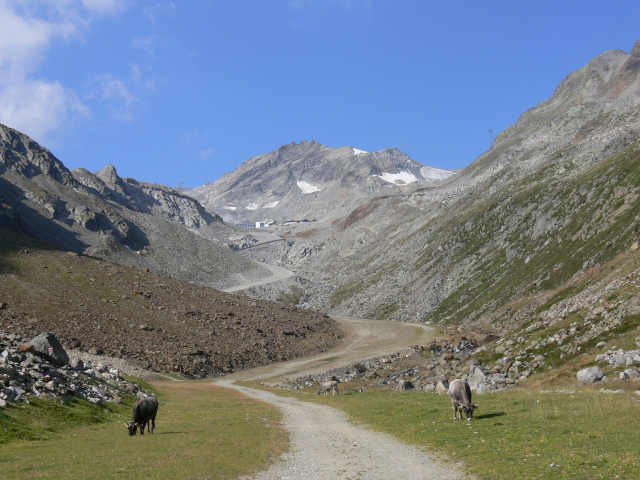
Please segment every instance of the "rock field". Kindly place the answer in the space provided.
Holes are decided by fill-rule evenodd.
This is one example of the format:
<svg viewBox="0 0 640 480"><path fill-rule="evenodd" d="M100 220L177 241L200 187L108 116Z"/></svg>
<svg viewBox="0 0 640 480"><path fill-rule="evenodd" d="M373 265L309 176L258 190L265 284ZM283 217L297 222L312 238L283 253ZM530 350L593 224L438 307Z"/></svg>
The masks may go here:
<svg viewBox="0 0 640 480"><path fill-rule="evenodd" d="M0 331L32 337L44 331L53 332L68 351L74 349L93 354L121 358L135 366L159 372L179 373L188 378L214 377L239 370L325 351L338 343L343 334L335 322L323 314L290 306L223 293L212 289L162 277L146 271L113 265L93 258L56 251L23 248L6 258L20 267L6 273L0 286Z"/></svg>
<svg viewBox="0 0 640 480"><path fill-rule="evenodd" d="M122 396L126 394L142 397L150 395L138 385L127 381L122 378L119 370L101 363L84 362L76 357L70 359L53 334L42 334L31 340L20 335L0 333L0 407L4 407L12 403L29 402L29 398L36 397L45 400L63 403L68 403L76 399L83 399L92 403L109 402L122 403Z"/></svg>

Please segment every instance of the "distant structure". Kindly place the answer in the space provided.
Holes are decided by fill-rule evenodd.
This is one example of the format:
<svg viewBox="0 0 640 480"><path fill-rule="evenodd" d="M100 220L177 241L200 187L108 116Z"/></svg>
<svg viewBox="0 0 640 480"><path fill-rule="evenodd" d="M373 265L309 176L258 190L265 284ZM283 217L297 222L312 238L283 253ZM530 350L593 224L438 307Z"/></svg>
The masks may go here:
<svg viewBox="0 0 640 480"><path fill-rule="evenodd" d="M493 143L493 139L492 134L493 130L491 129L489 129L490 139L490 147Z"/></svg>

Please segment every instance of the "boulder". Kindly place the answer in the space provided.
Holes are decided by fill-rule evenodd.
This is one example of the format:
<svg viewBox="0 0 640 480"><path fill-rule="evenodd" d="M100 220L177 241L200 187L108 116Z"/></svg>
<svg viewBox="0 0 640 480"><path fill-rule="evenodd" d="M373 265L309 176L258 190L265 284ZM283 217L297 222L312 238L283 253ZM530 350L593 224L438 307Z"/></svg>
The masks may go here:
<svg viewBox="0 0 640 480"><path fill-rule="evenodd" d="M600 381L604 377L604 373L602 369L598 366L593 366L595 367L590 367L582 370L577 373L577 378L579 383L590 384Z"/></svg>
<svg viewBox="0 0 640 480"><path fill-rule="evenodd" d="M396 389L398 391L403 391L408 390L416 388L410 380L404 380L404 379L399 381L397 386Z"/></svg>
<svg viewBox="0 0 640 480"><path fill-rule="evenodd" d="M436 386L435 391L437 393L444 393L448 391L448 381L439 381Z"/></svg>
<svg viewBox="0 0 640 480"><path fill-rule="evenodd" d="M483 370L479 367L473 364L470 368L470 372L467 380L471 389L476 390L479 385L487 382L487 378Z"/></svg>
<svg viewBox="0 0 640 480"><path fill-rule="evenodd" d="M627 369L623 372L627 375L627 377L634 380L640 378L640 374L637 370L633 369Z"/></svg>
<svg viewBox="0 0 640 480"><path fill-rule="evenodd" d="M85 369L85 367L84 363L80 358L74 357L70 359L70 365L73 369L81 371Z"/></svg>
<svg viewBox="0 0 640 480"><path fill-rule="evenodd" d="M54 334L49 332L43 332L28 343L35 349L36 354L46 359L55 365L61 366L69 364L69 358L66 352Z"/></svg>

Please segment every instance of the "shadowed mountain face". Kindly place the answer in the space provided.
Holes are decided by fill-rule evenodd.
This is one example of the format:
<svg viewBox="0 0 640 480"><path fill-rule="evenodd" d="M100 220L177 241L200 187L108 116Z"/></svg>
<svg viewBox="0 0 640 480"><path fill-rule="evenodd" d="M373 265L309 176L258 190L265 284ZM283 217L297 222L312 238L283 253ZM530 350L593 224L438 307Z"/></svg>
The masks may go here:
<svg viewBox="0 0 640 480"><path fill-rule="evenodd" d="M188 194L199 200L207 210L218 212L226 221L262 221L271 219L277 221L331 218L344 213L343 209L353 208L375 195L389 195L401 191L403 187L436 181L451 176L454 172L426 167L395 148L371 153L350 147L330 148L315 142L304 141L298 144L293 143L285 145L274 151L247 160L235 171L224 176L211 184L189 190Z"/></svg>
<svg viewBox="0 0 640 480"><path fill-rule="evenodd" d="M95 175L81 168L71 172L50 152L26 136L4 125L0 125L0 224L21 230L32 236L69 250L92 255L187 280L221 287L233 285L245 278L262 278L271 274L265 268L230 251L226 244L229 236L237 233L221 222L220 217L207 212L193 199L170 188L119 177L114 167L109 165Z"/></svg>

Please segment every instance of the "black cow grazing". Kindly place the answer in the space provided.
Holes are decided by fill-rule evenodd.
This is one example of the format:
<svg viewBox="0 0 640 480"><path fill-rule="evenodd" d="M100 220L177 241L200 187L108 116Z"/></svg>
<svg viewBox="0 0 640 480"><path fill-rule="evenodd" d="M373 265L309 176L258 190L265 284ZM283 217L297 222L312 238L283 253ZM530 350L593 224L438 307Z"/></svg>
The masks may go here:
<svg viewBox="0 0 640 480"><path fill-rule="evenodd" d="M126 422L129 432L129 436L136 435L138 427L140 428L140 434L144 435L145 424L146 425L150 434L152 434L155 427L155 420L158 408L158 403L156 398L152 396L136 400L133 409L133 416L130 423Z"/></svg>
<svg viewBox="0 0 640 480"><path fill-rule="evenodd" d="M456 420L459 411L460 416L460 420L462 420L462 413L464 409L468 421L473 419L473 413L474 409L478 408L478 405L471 403L471 390L469 384L464 380L456 379L449 385L448 393L452 403L452 407L454 411L454 420Z"/></svg>

